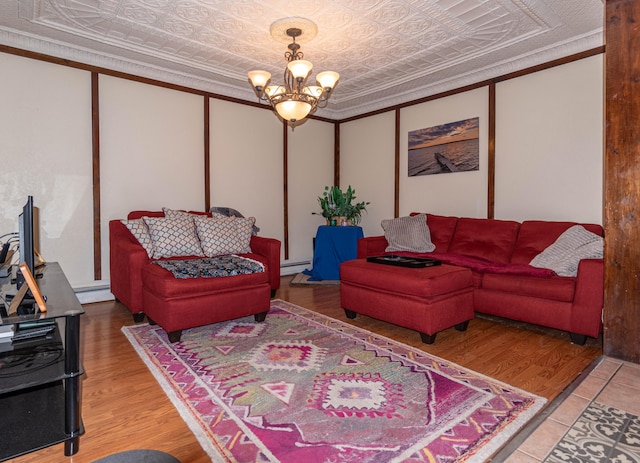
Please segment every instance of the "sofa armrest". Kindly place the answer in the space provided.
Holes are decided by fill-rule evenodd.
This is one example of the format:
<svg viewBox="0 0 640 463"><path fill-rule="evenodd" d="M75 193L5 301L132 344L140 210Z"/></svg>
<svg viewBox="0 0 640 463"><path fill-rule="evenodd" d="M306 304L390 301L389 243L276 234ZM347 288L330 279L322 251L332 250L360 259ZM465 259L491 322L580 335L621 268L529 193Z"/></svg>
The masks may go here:
<svg viewBox="0 0 640 463"><path fill-rule="evenodd" d="M365 237L358 240L358 248L357 257L361 259L371 256L383 254L388 246L388 243L385 237L382 234L381 236Z"/></svg>
<svg viewBox="0 0 640 463"><path fill-rule="evenodd" d="M251 237L250 245L252 252L260 255L266 258L268 264L269 278L272 291L277 290L280 286L280 257L281 243L278 239L262 237L255 235Z"/></svg>
<svg viewBox="0 0 640 463"><path fill-rule="evenodd" d="M604 263L603 259L582 259L579 264L576 280L575 292L571 316L571 333L582 334L593 337L598 337L602 328L602 314L604 302Z"/></svg>
<svg viewBox="0 0 640 463"><path fill-rule="evenodd" d="M147 253L127 228L120 220L110 220L109 225L110 263L110 286L112 294L119 300L134 314L142 311L142 280L141 273L143 266L150 262Z"/></svg>

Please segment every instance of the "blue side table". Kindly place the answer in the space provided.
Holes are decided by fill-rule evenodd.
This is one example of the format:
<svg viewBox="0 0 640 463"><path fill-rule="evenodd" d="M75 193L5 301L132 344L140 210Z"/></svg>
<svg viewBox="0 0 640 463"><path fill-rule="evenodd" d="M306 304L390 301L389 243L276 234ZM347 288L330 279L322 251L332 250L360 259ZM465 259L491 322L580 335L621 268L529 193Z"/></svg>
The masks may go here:
<svg viewBox="0 0 640 463"><path fill-rule="evenodd" d="M339 272L340 264L345 261L357 258L357 244L359 239L363 237L363 232L361 227L357 226L320 226L317 231L314 250L313 265L309 281L330 280L339 280L340 276Z"/></svg>

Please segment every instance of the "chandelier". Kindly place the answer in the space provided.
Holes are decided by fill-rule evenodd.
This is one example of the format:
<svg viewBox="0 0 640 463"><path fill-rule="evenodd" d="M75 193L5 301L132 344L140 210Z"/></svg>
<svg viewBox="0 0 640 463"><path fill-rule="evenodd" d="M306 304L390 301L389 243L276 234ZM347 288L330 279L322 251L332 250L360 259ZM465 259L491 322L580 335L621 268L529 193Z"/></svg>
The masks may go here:
<svg viewBox="0 0 640 463"><path fill-rule="evenodd" d="M303 18L288 18L274 22L270 29L271 35L276 39L291 41L284 56L288 63L284 71L284 85L270 85L271 75L268 71L254 70L248 73L249 80L259 100L268 102L274 111L293 128L300 122L320 108L325 107L339 78L339 73L332 71L319 72L316 77L317 85L308 85L308 79L311 73L313 66L311 62L304 59L300 44L296 43L296 39L304 35L307 40L314 37L317 29L314 23Z"/></svg>

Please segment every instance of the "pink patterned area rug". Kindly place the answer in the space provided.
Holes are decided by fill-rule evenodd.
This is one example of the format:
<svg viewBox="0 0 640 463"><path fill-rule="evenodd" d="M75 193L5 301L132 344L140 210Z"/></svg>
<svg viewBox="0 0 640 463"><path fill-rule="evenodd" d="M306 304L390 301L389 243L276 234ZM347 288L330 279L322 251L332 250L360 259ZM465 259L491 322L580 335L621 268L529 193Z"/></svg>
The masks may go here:
<svg viewBox="0 0 640 463"><path fill-rule="evenodd" d="M542 408L545 400L416 349L281 300L273 300L265 322L259 323L248 317L184 331L180 343L170 344L163 330L156 326L142 325L123 327L124 333L152 372L213 461L220 462L362 463L387 462L481 462L489 458Z"/></svg>

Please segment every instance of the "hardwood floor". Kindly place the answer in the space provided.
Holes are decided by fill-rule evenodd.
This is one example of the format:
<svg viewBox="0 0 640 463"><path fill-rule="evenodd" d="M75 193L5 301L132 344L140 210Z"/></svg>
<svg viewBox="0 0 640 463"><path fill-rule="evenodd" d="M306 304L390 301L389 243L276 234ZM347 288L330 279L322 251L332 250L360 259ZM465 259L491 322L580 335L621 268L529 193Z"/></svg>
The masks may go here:
<svg viewBox="0 0 640 463"><path fill-rule="evenodd" d="M116 452L133 449L155 449L169 453L184 463L202 463L210 461L167 397L121 332L121 326L133 324L132 316L125 307L115 301L86 305L86 314L82 318L82 358L85 374L82 379L82 417L86 433L80 438L80 451L72 457L64 457L62 443L12 460L11 463L58 462L89 463ZM423 344L418 333L361 315L354 320L347 320L339 303L339 287L289 287L290 276L284 276L277 297L410 345L468 368L551 400L559 394L593 359L602 354L601 341L591 340L584 347L570 344L567 333L478 316L471 321L466 333L450 329L438 334L434 345ZM11 436L1 436L2 441Z"/></svg>

